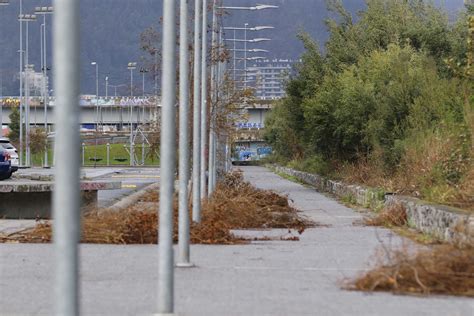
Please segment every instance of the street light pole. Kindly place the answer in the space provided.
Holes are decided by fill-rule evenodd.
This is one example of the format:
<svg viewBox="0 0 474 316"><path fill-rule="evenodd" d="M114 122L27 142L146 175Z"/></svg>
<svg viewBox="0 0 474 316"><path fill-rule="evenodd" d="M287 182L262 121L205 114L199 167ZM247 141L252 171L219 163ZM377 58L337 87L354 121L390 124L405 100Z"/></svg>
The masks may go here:
<svg viewBox="0 0 474 316"><path fill-rule="evenodd" d="M142 97L145 98L145 74L149 72L149 70L145 68L141 68L140 71L141 74L142 72ZM141 121L143 125L145 121L145 105L143 102L142 106L142 110Z"/></svg>
<svg viewBox="0 0 474 316"><path fill-rule="evenodd" d="M244 40L245 38L244 47L244 75L245 73L244 80L244 88L246 91L247 85L246 83L247 79L247 31L248 23L245 23L244 26L245 29L244 34L245 32Z"/></svg>
<svg viewBox="0 0 474 316"><path fill-rule="evenodd" d="M79 0L55 0L56 12L53 25L54 31L54 43L53 47L56 100L56 154L55 187L53 194L54 241L55 255L55 315L62 315L79 316L79 256L78 245L80 233L80 156L77 151L80 147L79 124L79 79L80 69L79 65L80 55L79 30Z"/></svg>
<svg viewBox="0 0 474 316"><path fill-rule="evenodd" d="M137 68L137 63L135 62L129 62L128 64L128 68L130 71L130 97L131 95L130 104L130 109L129 107L130 114L130 135L129 139L130 143L130 166L134 166L135 164L134 154L133 133L133 81L133 70Z"/></svg>
<svg viewBox="0 0 474 316"><path fill-rule="evenodd" d="M179 50L180 54L179 67L179 136L179 218L178 257L177 267L192 267L193 265L190 261L190 223L188 205L189 157L189 145L188 141L189 127L189 84L188 73L189 69L188 38L188 0L180 0L180 41Z"/></svg>
<svg viewBox="0 0 474 316"><path fill-rule="evenodd" d="M49 101L49 96L47 84L46 80L47 78L47 73L48 69L47 64L47 47L46 24L46 15L53 13L53 7L35 7L35 14L39 15L43 15L42 33L42 37L41 41L43 49L42 50L42 60L43 86L43 92L44 114L44 128L47 137L48 134L48 122L47 109ZM46 146L44 152L44 168L48 168L48 146L46 142Z"/></svg>
<svg viewBox="0 0 474 316"><path fill-rule="evenodd" d="M175 71L175 43L176 39L175 24L175 0L163 0L163 42L162 79L162 117L160 146L161 168L160 202L159 211L159 236L158 240L159 248L158 277L158 313L163 314L172 314L174 311L174 278L173 255L173 197L175 173L176 152L175 119L176 76Z"/></svg>
<svg viewBox="0 0 474 316"><path fill-rule="evenodd" d="M19 61L20 69L19 73L20 79L20 92L19 90L20 100L19 108L20 116L20 127L19 136L20 144L19 161L19 165L22 166L24 165L23 158L23 119L24 121L23 114L23 58L23 21L20 19L17 20L20 22L20 52L19 50L20 58L20 63ZM23 5L22 7L23 0L20 1L19 17L23 15Z"/></svg>
<svg viewBox="0 0 474 316"><path fill-rule="evenodd" d="M91 66L95 66L96 74L95 72L96 78L96 132L98 132L99 128L99 100L98 96L99 94L99 90L98 71L98 63L94 61L95 62L91 62ZM96 134L96 138L97 140L97 136Z"/></svg>
<svg viewBox="0 0 474 316"><path fill-rule="evenodd" d="M209 141L208 166L208 196L210 197L214 190L213 177L215 170L214 152L215 148L215 116L217 108L217 96L216 98L217 90L217 77L216 79L217 71L216 59L217 53L217 11L216 0L213 1L212 18L212 24L211 57L211 84L210 82L211 90L211 94L210 121Z"/></svg>
<svg viewBox="0 0 474 316"><path fill-rule="evenodd" d="M3 70L0 68L0 115L0 137L4 136L3 135ZM9 0L0 0L0 18L3 13L3 6L5 6L9 5ZM3 56L3 52L2 50L2 54ZM1 33L0 36L1 38Z"/></svg>
<svg viewBox="0 0 474 316"><path fill-rule="evenodd" d="M201 199L207 198L206 163L206 157L207 135L207 0L203 0L202 3L203 4L202 9L202 35L201 76L202 83L201 88L201 156L201 170L200 174L201 192Z"/></svg>
<svg viewBox="0 0 474 316"><path fill-rule="evenodd" d="M36 15L32 14L19 14L18 18L20 22L26 22L26 42L25 65L25 97L26 101L25 118L25 125L26 125L25 129L26 137L25 135L26 158L26 165L29 166L31 165L30 147L30 123L29 116L30 108L29 95L30 91L29 82L29 73L31 66L28 59L29 49L29 23L36 21ZM21 78L21 72L20 75Z"/></svg>
<svg viewBox="0 0 474 316"><path fill-rule="evenodd" d="M194 222L200 222L201 204L201 186L200 179L201 157L200 153L201 135L200 133L201 113L200 103L201 99L200 93L201 79L201 44L200 40L201 20L201 0L195 0L194 37L194 70L193 74L194 79L193 92L193 163L192 169L193 171L193 181L192 179L193 187L193 209L192 218Z"/></svg>

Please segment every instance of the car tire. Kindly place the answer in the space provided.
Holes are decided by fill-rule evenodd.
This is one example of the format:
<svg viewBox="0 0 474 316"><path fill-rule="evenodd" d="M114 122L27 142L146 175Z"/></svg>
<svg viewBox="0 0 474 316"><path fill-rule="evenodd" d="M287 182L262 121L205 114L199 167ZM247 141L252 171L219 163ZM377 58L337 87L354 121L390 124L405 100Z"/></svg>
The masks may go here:
<svg viewBox="0 0 474 316"><path fill-rule="evenodd" d="M0 181L2 180L6 180L10 178L11 178L12 174L12 171L10 171L10 172L4 175L0 175Z"/></svg>

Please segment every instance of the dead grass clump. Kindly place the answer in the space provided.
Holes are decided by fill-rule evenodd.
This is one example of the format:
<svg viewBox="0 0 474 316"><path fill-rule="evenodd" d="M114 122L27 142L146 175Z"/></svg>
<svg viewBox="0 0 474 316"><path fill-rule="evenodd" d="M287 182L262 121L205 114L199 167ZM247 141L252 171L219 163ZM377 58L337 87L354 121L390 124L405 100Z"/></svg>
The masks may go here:
<svg viewBox="0 0 474 316"><path fill-rule="evenodd" d="M397 203L390 206L386 207L379 213L374 217L365 219L365 224L369 226L373 226L396 227L401 227L407 225L408 219L405 207L399 203Z"/></svg>
<svg viewBox="0 0 474 316"><path fill-rule="evenodd" d="M381 259L375 268L347 284L347 288L355 290L366 291L390 291L395 293L412 294L421 294L425 295L434 294L444 294L474 297L474 247L462 248L451 245L438 245L414 254L412 254L405 248L387 254L388 259L383 264Z"/></svg>
<svg viewBox="0 0 474 316"><path fill-rule="evenodd" d="M273 228L291 228L300 230L315 224L301 216L297 210L290 206L287 198L270 191L257 189L243 179L242 173L235 172L228 175L217 187L210 200L206 201L203 206L203 220L208 216L212 216L214 220L220 220L226 223L230 229Z"/></svg>
<svg viewBox="0 0 474 316"><path fill-rule="evenodd" d="M260 190L243 181L242 173L231 173L218 186L210 199L203 204L201 223L191 225L190 239L192 243L209 244L233 244L247 242L233 235L231 229L263 228L296 228L301 234L306 227L314 225L310 221L298 215L298 211L288 205L288 199L269 191ZM158 213L158 206L159 194L155 191L149 191L141 198L140 202L133 206L119 211L105 210L90 211L84 214L82 220L81 243L118 244L148 244L157 243L159 222ZM29 242L50 242L52 238L52 225L46 222L38 224L33 230L10 236L4 241ZM174 209L174 242L178 241L178 214L177 203L175 198Z"/></svg>

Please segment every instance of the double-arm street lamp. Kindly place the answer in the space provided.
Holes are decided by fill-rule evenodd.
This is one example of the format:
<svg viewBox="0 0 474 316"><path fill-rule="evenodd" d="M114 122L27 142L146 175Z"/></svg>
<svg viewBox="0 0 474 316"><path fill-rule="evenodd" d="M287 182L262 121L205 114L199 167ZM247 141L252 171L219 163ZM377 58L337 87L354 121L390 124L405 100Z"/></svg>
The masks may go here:
<svg viewBox="0 0 474 316"><path fill-rule="evenodd" d="M245 43L243 51L244 51L244 58L239 60L244 60L244 69L246 72L247 66L247 60L249 60L247 57L247 52L250 52L247 48L247 43L257 43L262 42L269 41L272 39L266 38L259 38L247 39L247 34L245 31L245 38L243 39L238 39L234 38L230 39L224 39L225 41L229 41L234 42L234 50L236 50L235 47L235 43L237 42L241 42ZM236 76L236 62L237 58L235 56L235 52L234 54L234 64L233 68L234 80L235 82ZM266 51L262 49L255 49L255 51L264 52ZM244 88L248 87L247 86L247 80L244 80ZM248 29L247 26L248 25L246 22L244 30Z"/></svg>
<svg viewBox="0 0 474 316"><path fill-rule="evenodd" d="M230 10L248 10L253 11L257 10L270 9L278 9L279 7L280 6L261 4L257 4L257 5L249 7L228 7L230 6L219 7L219 9Z"/></svg>

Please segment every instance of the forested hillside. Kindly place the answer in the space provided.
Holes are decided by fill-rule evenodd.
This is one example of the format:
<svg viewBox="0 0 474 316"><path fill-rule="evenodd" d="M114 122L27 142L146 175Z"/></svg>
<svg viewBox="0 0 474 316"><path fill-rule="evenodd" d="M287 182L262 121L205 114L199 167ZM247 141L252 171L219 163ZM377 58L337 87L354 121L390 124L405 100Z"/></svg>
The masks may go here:
<svg viewBox="0 0 474 316"><path fill-rule="evenodd" d="M82 65L82 93L95 93L95 71L89 62L97 60L102 84L106 75L110 76L110 85L125 84L129 83L129 73L126 68L128 61L139 61L142 54L140 50L140 33L148 27L153 25L159 28L162 2L154 0L81 0L82 47L81 51ZM296 36L297 30L304 29L314 38L323 43L327 38L327 30L323 21L329 16L326 7L326 0L268 0L264 1L242 0L224 0L224 6L251 6L258 2L280 5L280 10L228 12L223 21L225 26L243 26L244 22L250 25L271 25L276 29L258 32L255 36L272 38L271 42L263 43L257 47L270 50L269 58L298 58L303 51L303 46ZM18 94L18 83L16 79L18 70L19 24L16 20L19 9L19 0L12 0L10 6L0 7L0 69L3 75L4 94ZM40 22L30 24L30 62L36 65L35 70L39 69L40 50L39 37ZM50 0L23 0L24 13L32 13L35 6L52 4ZM365 8L365 0L345 0L344 2L349 12L354 13ZM462 0L450 0L444 2L450 12L458 10L462 4ZM151 91L151 77L147 82L147 89ZM51 31L51 17L48 17L48 26ZM104 95L104 87L101 83L100 91ZM51 58L51 49L49 48L49 65ZM51 37L47 36L50 44ZM192 8L193 1L189 1Z"/></svg>
<svg viewBox="0 0 474 316"><path fill-rule="evenodd" d="M390 192L410 194L437 202L450 204L474 210L474 154L472 138L474 131L473 65L474 59L474 17L468 29L468 15L464 14L451 24L446 13L431 5L418 1L390 0L370 0L366 11L355 22L344 8L335 6L337 18L329 23L330 37L326 43L320 43L305 32L300 35L305 48L298 74L288 83L288 97L281 101L266 122L268 140L275 150L277 159L294 167L343 179L348 182L380 187ZM474 13L474 8L470 8L470 14Z"/></svg>

